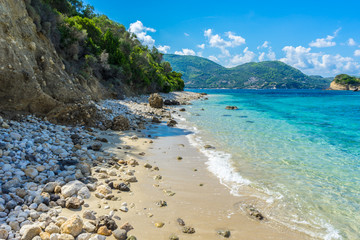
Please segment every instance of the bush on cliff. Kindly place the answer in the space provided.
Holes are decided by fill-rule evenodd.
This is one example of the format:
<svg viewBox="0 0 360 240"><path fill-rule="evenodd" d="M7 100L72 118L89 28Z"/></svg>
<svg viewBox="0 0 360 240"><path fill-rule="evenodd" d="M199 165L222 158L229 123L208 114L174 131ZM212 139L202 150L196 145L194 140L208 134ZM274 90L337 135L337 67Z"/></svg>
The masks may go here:
<svg viewBox="0 0 360 240"><path fill-rule="evenodd" d="M150 49L146 46L142 45L135 35L128 32L124 26L111 20L105 15L96 15L92 6L86 5L80 0L26 0L27 7L29 14L33 19L37 27L38 31L49 37L52 41L59 54L63 59L67 71L72 74L85 76L92 75L99 79L104 85L109 87L116 92L122 92L121 88L125 85L134 91L139 93L161 91L166 92L178 90L183 90L184 86L181 74L173 71L169 63L162 62L163 54L159 52L156 48Z"/></svg>

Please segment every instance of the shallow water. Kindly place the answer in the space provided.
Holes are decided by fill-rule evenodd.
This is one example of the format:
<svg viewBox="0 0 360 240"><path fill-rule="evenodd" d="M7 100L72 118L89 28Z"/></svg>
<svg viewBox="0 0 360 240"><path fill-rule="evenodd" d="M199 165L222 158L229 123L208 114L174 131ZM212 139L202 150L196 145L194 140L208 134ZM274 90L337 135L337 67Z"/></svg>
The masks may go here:
<svg viewBox="0 0 360 240"><path fill-rule="evenodd" d="M322 239L360 239L360 162L360 94L346 91L288 90L189 90L209 93L209 100L201 100L188 107L182 117L186 119L186 127L196 131L196 135L189 135L192 143L200 148L205 144L216 146L215 150L202 150L209 158L209 170L218 175L222 182L231 188L232 193L240 197L249 194L255 199L252 203L264 213L271 220ZM237 106L240 110L224 110L227 105ZM249 188L255 190L249 192Z"/></svg>

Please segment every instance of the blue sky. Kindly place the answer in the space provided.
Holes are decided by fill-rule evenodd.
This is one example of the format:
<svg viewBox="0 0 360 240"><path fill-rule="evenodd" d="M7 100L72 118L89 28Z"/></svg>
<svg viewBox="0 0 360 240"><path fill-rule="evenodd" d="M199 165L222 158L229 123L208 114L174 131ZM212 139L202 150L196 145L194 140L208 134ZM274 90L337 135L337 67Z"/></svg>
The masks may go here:
<svg viewBox="0 0 360 240"><path fill-rule="evenodd" d="M164 53L171 53L202 56L210 59L226 67L231 67L251 61L279 60L297 68L308 74L327 76L334 76L340 73L346 73L360 76L360 1L313 1L306 0L300 1L260 1L233 1L223 0L191 1L187 0L179 1L126 1L86 0L85 2L93 5L98 13L105 14L110 18L124 25L130 31L134 32L143 43L150 46L155 46Z"/></svg>

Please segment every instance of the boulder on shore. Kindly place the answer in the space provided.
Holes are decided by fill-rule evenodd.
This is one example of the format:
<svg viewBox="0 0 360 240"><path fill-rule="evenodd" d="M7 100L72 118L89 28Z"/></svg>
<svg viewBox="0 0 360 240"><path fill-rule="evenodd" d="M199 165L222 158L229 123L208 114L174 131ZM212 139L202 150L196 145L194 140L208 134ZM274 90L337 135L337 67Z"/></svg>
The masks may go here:
<svg viewBox="0 0 360 240"><path fill-rule="evenodd" d="M113 119L113 120L112 124L111 129L117 131L125 131L130 129L130 124L129 120L125 117L121 115L118 116Z"/></svg>
<svg viewBox="0 0 360 240"><path fill-rule="evenodd" d="M155 93L151 94L148 100L149 101L149 105L154 108L162 108L164 104L163 99L158 93Z"/></svg>

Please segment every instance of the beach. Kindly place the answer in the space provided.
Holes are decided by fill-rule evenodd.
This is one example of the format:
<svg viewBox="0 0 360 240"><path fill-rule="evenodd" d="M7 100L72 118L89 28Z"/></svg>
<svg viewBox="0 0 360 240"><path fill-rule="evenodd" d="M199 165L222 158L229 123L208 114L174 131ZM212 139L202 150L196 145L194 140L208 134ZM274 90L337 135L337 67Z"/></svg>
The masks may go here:
<svg viewBox="0 0 360 240"><path fill-rule="evenodd" d="M25 201L20 204L21 208L10 206L6 201L0 226L2 233L12 239L90 239L131 239L219 239L227 237L231 239L311 239L305 235L278 225L269 220L244 200L230 194L230 190L220 183L219 179L207 170L207 157L191 144L186 136L193 133L188 130L165 125L170 116L186 106L166 106L162 109L152 109L146 102L148 96L103 103L102 107L112 105L113 113L117 110L116 104L124 105L131 121L137 121L139 128L128 131L118 131L93 129L89 130L76 129L84 142L82 146L68 146L68 153L77 159L77 154L90 156L81 160L82 165L68 166L63 170L55 171L53 178L35 179L40 175L48 175L47 171L52 169L45 163L35 163L30 159L22 168L28 178L22 177L22 184L26 183L25 195L34 196L39 193L42 197L34 202L34 197L24 197ZM165 95L162 98L175 99L184 104L192 100L207 97L197 94L184 92ZM1 164L3 181L13 178L4 172L4 166L9 167L12 163L5 163L5 157L12 156L9 146L1 152L2 160ZM14 132L13 121L2 120L3 131ZM56 128L63 131L63 141L70 145L65 139L69 130L74 131L69 127L58 127L50 124L49 128ZM103 226L99 220L103 215L115 222L116 228L113 223ZM24 137L13 135L14 139L9 139L15 147ZM8 188L10 193L19 191L20 184ZM74 217L81 227L74 232ZM41 120L33 119L32 124L44 125ZM37 175L32 177L29 169L37 169ZM155 115L159 117L161 123L152 123ZM83 160L92 168L85 171ZM16 225L20 215L27 217ZM138 122L139 114L146 119ZM239 206L249 205L246 211ZM61 165L61 158L55 164ZM16 216L10 220L8 215ZM101 147L95 149L94 144ZM46 168L42 171L40 165Z"/></svg>

